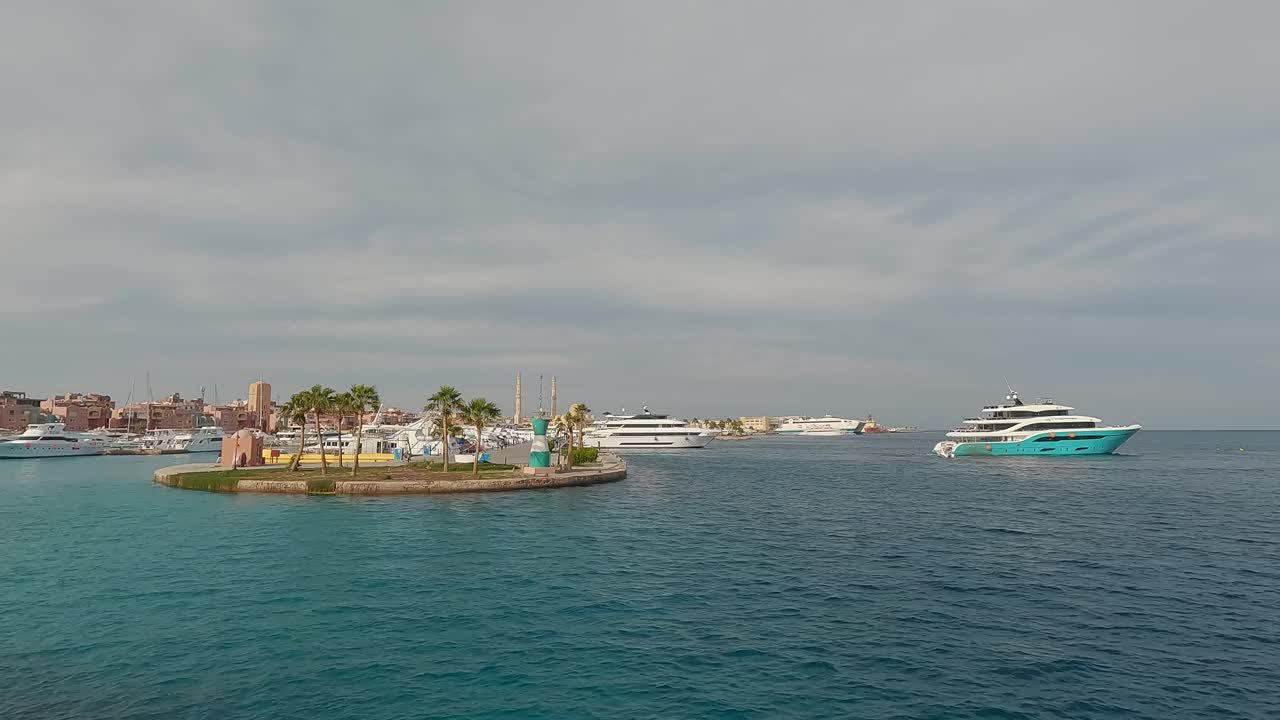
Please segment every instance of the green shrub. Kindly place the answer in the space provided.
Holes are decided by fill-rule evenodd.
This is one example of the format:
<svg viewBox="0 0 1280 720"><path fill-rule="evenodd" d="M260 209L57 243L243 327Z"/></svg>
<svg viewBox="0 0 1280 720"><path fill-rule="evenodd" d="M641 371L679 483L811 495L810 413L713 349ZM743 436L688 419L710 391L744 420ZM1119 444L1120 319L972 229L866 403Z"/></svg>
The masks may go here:
<svg viewBox="0 0 1280 720"><path fill-rule="evenodd" d="M571 458L574 465L597 462L599 454L598 448L591 448L575 448L572 452Z"/></svg>

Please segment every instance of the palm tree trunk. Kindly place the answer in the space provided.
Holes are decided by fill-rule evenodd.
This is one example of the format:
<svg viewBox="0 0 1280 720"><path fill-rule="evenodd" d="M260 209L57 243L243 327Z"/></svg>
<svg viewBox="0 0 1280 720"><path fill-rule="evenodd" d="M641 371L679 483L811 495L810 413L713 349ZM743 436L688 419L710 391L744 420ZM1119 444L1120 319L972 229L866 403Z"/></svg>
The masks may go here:
<svg viewBox="0 0 1280 720"><path fill-rule="evenodd" d="M448 472L448 458L449 446L448 442L449 432L449 426L446 414L442 414L441 424L442 432L441 444L442 446L442 464L444 472Z"/></svg>
<svg viewBox="0 0 1280 720"><path fill-rule="evenodd" d="M315 414L316 419L317 433L319 440L319 447L321 459L321 466L322 475L327 473L327 462L325 450L323 443L323 437L321 425L321 418L318 409Z"/></svg>
<svg viewBox="0 0 1280 720"><path fill-rule="evenodd" d="M574 428L570 425L567 429L567 453L565 457L565 465L567 470L572 470L573 466L574 434Z"/></svg>
<svg viewBox="0 0 1280 720"><path fill-rule="evenodd" d="M343 468L343 460L342 431L342 419L341 411L339 411L337 427L338 429L338 467Z"/></svg>
<svg viewBox="0 0 1280 720"><path fill-rule="evenodd" d="M475 427L477 433L476 446L473 456L473 476L478 477L478 459L482 449L481 440L482 426L478 424Z"/></svg>
<svg viewBox="0 0 1280 720"><path fill-rule="evenodd" d="M359 466L359 458L362 446L363 417L364 411L363 404L359 411L357 434L357 443L353 460L353 465L351 473L352 478L356 476Z"/></svg>
<svg viewBox="0 0 1280 720"><path fill-rule="evenodd" d="M292 460L291 466L287 471L297 471L300 467L301 459L305 446L306 419L304 418L301 430L299 434L299 449L297 454Z"/></svg>

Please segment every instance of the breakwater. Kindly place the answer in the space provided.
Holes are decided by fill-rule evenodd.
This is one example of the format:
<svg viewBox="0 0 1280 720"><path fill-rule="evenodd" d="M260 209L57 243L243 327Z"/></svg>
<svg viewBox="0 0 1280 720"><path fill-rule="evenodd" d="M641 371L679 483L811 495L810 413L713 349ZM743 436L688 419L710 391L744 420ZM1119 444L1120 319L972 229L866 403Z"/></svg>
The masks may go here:
<svg viewBox="0 0 1280 720"><path fill-rule="evenodd" d="M268 466L230 471L212 464L186 464L158 469L153 474L154 483L182 489L229 492L304 494L390 495L501 492L588 486L619 481L627 477L627 463L617 456L604 454L601 462L567 471L541 475L524 475L517 469L508 474L493 474L490 470L479 477L469 476L469 467L463 466L458 472L438 473L403 466L395 468L362 469L361 476L354 478L337 468L322 476L313 470L302 471L303 477L285 471L284 466Z"/></svg>

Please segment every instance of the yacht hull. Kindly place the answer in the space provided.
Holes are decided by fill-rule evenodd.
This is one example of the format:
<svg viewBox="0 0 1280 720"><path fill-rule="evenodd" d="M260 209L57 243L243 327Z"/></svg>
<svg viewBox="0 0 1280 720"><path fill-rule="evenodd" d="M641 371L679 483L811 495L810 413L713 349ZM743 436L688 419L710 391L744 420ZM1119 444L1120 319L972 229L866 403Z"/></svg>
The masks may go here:
<svg viewBox="0 0 1280 720"><path fill-rule="evenodd" d="M646 436L635 435L598 438L586 438L585 444L589 447L604 449L630 450L635 449L693 449L707 447L714 439L716 435L710 434L690 436L675 436L667 437L650 435Z"/></svg>
<svg viewBox="0 0 1280 720"><path fill-rule="evenodd" d="M9 458L24 459L28 458L59 457L102 455L105 450L105 445L100 441L93 441L73 444L60 443L61 447L36 443L26 444L7 443L0 445L0 459Z"/></svg>
<svg viewBox="0 0 1280 720"><path fill-rule="evenodd" d="M949 441L940 443L934 449L938 454L947 456L1046 455L1097 455L1112 454L1141 428L1134 427L1085 429L1069 432L1041 432L1018 441L996 442L971 442Z"/></svg>

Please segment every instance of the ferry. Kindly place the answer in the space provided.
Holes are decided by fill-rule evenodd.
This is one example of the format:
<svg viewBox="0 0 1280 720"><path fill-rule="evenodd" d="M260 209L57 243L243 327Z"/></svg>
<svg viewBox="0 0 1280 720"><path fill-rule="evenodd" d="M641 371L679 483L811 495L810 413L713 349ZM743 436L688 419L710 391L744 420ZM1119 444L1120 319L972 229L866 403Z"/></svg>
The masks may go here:
<svg viewBox="0 0 1280 720"><path fill-rule="evenodd" d="M975 455L1087 455L1111 454L1140 429L1141 425L1107 426L1097 417L1074 414L1074 409L1045 398L1025 405L1011 387L1005 403L983 407L984 416L964 419L964 426L947 433L947 439L934 446L934 453L944 457Z"/></svg>
<svg viewBox="0 0 1280 720"><path fill-rule="evenodd" d="M80 433L67 432L63 423L48 423L46 424L32 424L20 435L0 442L0 458L25 458L100 455L107 449L108 443L104 439Z"/></svg>
<svg viewBox="0 0 1280 720"><path fill-rule="evenodd" d="M691 427L685 420L670 418L666 415L650 413L648 407L644 407L642 414L628 415L615 415L605 412L604 419L595 422L583 438L584 446L608 449L637 449L642 448L675 449L704 448L718 436L718 431Z"/></svg>
<svg viewBox="0 0 1280 720"><path fill-rule="evenodd" d="M861 434L864 426L863 421L840 418L827 415L820 418L814 417L792 418L785 421L773 431L780 434L799 434L811 436L818 435L831 436L836 435Z"/></svg>

